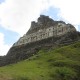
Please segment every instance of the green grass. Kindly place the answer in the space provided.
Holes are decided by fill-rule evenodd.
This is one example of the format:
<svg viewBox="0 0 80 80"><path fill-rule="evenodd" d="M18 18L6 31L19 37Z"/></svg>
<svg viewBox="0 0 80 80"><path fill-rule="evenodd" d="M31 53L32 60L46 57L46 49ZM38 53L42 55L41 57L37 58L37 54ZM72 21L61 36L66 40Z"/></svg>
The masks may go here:
<svg viewBox="0 0 80 80"><path fill-rule="evenodd" d="M19 62L15 64L11 64L3 67L0 67L0 80L80 80L80 42L77 42L71 45L58 48L54 50L54 49L48 51L44 50L40 50L37 54L31 57L30 58L23 61Z"/></svg>

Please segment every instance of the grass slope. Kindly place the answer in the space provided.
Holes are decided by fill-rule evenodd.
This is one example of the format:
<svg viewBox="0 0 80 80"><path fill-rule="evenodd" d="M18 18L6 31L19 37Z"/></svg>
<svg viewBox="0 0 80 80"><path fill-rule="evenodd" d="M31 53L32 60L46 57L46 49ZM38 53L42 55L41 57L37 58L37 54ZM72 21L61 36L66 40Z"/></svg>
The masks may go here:
<svg viewBox="0 0 80 80"><path fill-rule="evenodd" d="M65 47L58 48L54 50L53 49L48 51L42 50L39 51L38 54L34 55L28 59L25 60L17 63L16 64L12 64L2 67L0 67L0 80L80 80L80 42L75 42L77 43L67 46L63 46Z"/></svg>

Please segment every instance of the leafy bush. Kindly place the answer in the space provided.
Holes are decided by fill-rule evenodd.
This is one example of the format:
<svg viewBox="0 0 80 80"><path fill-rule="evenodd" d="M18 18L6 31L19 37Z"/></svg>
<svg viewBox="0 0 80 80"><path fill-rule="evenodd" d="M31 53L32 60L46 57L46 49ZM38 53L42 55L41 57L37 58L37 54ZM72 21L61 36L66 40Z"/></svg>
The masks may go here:
<svg viewBox="0 0 80 80"><path fill-rule="evenodd" d="M24 77L20 76L13 79L14 80L31 80L29 78L22 76Z"/></svg>
<svg viewBox="0 0 80 80"><path fill-rule="evenodd" d="M79 68L80 68L80 64L79 61L75 61L67 59L63 60L58 60L54 61L51 65L59 67L64 67L64 66L76 68L76 69Z"/></svg>
<svg viewBox="0 0 80 80"><path fill-rule="evenodd" d="M78 42L72 45L74 48L80 48L80 42Z"/></svg>
<svg viewBox="0 0 80 80"><path fill-rule="evenodd" d="M54 78L52 79L55 80L53 79L60 80L75 80L79 77L77 77L77 73L73 70L70 68L64 67L60 67L55 70L55 75L54 73L50 74L50 77Z"/></svg>

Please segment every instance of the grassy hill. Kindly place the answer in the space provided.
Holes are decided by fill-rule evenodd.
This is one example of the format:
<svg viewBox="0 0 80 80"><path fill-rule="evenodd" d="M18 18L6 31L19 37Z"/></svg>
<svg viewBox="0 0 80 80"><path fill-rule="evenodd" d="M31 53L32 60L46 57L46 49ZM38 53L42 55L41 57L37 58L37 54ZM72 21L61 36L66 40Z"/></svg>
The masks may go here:
<svg viewBox="0 0 80 80"><path fill-rule="evenodd" d="M17 63L8 65L3 67L0 67L0 80L80 80L80 42L77 42L68 46L62 46L64 47L48 50L41 50L35 55L34 55L28 59L25 60Z"/></svg>

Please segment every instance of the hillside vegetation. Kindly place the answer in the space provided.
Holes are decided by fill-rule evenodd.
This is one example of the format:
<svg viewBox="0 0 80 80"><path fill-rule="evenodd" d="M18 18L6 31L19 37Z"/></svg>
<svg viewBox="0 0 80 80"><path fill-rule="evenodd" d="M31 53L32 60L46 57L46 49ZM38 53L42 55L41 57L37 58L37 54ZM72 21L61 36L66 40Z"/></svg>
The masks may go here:
<svg viewBox="0 0 80 80"><path fill-rule="evenodd" d="M64 47L48 50L41 50L35 55L34 55L31 57L23 61L13 64L8 65L3 67L0 67L0 80L80 80L80 42L77 42L68 46L62 46Z"/></svg>

